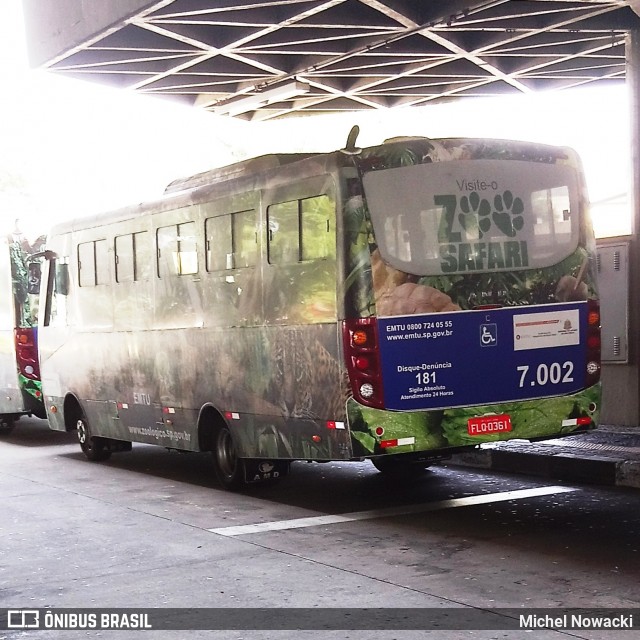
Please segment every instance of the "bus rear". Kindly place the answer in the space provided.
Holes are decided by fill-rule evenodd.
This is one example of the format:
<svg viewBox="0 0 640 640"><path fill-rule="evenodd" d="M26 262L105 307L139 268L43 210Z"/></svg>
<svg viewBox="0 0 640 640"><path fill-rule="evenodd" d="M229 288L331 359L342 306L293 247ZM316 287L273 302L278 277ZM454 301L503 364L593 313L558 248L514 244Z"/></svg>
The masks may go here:
<svg viewBox="0 0 640 640"><path fill-rule="evenodd" d="M41 418L46 417L42 396L38 358L36 309L31 306L37 294L38 284L30 285L29 278L32 272L27 264L27 253L22 243L9 236L1 236L0 241L0 297L3 302L0 309L0 433L10 433L19 417L26 415L35 415Z"/></svg>
<svg viewBox="0 0 640 640"><path fill-rule="evenodd" d="M399 139L361 152L357 158L360 193L355 190L345 208L351 231L347 285L347 311L343 339L353 398L347 402L355 452L372 458L378 468L388 468L414 459L422 464L463 447L516 438L532 440L560 436L596 426L600 402L600 321L595 262L595 241L589 217L585 184L578 157L569 149L506 141L457 139L434 140Z"/></svg>

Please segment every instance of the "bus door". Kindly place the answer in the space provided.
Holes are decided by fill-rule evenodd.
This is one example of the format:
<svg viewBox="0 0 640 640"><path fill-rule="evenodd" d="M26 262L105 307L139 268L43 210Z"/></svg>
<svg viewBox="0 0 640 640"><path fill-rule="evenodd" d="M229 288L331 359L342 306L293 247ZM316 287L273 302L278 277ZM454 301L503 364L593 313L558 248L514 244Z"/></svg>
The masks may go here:
<svg viewBox="0 0 640 640"><path fill-rule="evenodd" d="M56 244L57 252L49 250L42 252L44 259L42 272L38 321L38 343L41 377L50 428L65 431L64 417L61 411L50 412L52 406L63 406L64 394L60 373L68 364L68 354L61 356L63 346L67 343L71 330L70 326L73 322L68 316L68 306L67 301L70 289L69 275L69 262L67 246L71 237L67 234L59 238L60 242ZM65 367L59 367L58 360L60 356L64 358Z"/></svg>

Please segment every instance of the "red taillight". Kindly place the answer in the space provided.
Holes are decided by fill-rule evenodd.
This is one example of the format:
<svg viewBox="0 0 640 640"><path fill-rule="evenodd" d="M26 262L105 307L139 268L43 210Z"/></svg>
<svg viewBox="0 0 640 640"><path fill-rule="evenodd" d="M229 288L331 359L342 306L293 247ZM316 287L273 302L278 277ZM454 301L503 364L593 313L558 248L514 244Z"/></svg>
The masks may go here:
<svg viewBox="0 0 640 640"><path fill-rule="evenodd" d="M363 405L376 408L383 408L383 401L382 384L379 361L376 318L365 318L351 319L343 321L343 337L345 357L354 398Z"/></svg>
<svg viewBox="0 0 640 640"><path fill-rule="evenodd" d="M600 338L600 336L594 335L589 335L587 339L587 345L589 349L599 349L601 345Z"/></svg>
<svg viewBox="0 0 640 640"><path fill-rule="evenodd" d="M39 380L40 376L37 348L37 338L36 329L32 328L16 328L15 333L16 355L18 368L21 374L30 379Z"/></svg>
<svg viewBox="0 0 640 640"><path fill-rule="evenodd" d="M353 331L351 335L351 340L354 345L359 347L363 347L367 345L368 337L367 332L361 329L356 329L358 330Z"/></svg>
<svg viewBox="0 0 640 640"><path fill-rule="evenodd" d="M595 300L589 300L587 314L587 334L586 338L587 352L586 375L586 385L591 386L600 380L601 362L601 324L599 302Z"/></svg>
<svg viewBox="0 0 640 640"><path fill-rule="evenodd" d="M590 303L590 307L588 313L588 326L600 326L600 318L599 309L592 309Z"/></svg>

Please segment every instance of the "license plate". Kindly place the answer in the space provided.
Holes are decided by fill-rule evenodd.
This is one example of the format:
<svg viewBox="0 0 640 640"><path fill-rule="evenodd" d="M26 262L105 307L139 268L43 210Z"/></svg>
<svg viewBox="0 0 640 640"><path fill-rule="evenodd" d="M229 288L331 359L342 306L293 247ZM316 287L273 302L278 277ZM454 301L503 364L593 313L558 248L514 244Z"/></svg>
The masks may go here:
<svg viewBox="0 0 640 640"><path fill-rule="evenodd" d="M510 415L504 414L502 415L493 415L470 418L467 426L469 435L474 436L490 435L503 432L510 432L512 428Z"/></svg>

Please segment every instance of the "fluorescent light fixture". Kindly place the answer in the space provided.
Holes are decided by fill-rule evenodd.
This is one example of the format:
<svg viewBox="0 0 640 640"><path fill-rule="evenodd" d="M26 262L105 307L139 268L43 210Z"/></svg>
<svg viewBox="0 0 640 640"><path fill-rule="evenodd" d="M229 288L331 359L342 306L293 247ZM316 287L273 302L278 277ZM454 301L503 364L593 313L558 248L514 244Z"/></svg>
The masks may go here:
<svg viewBox="0 0 640 640"><path fill-rule="evenodd" d="M265 106L302 95L309 92L309 84L301 82L296 80L267 90L243 97L231 98L223 104L214 107L214 113L221 115L226 115L235 116L249 111L253 111Z"/></svg>

